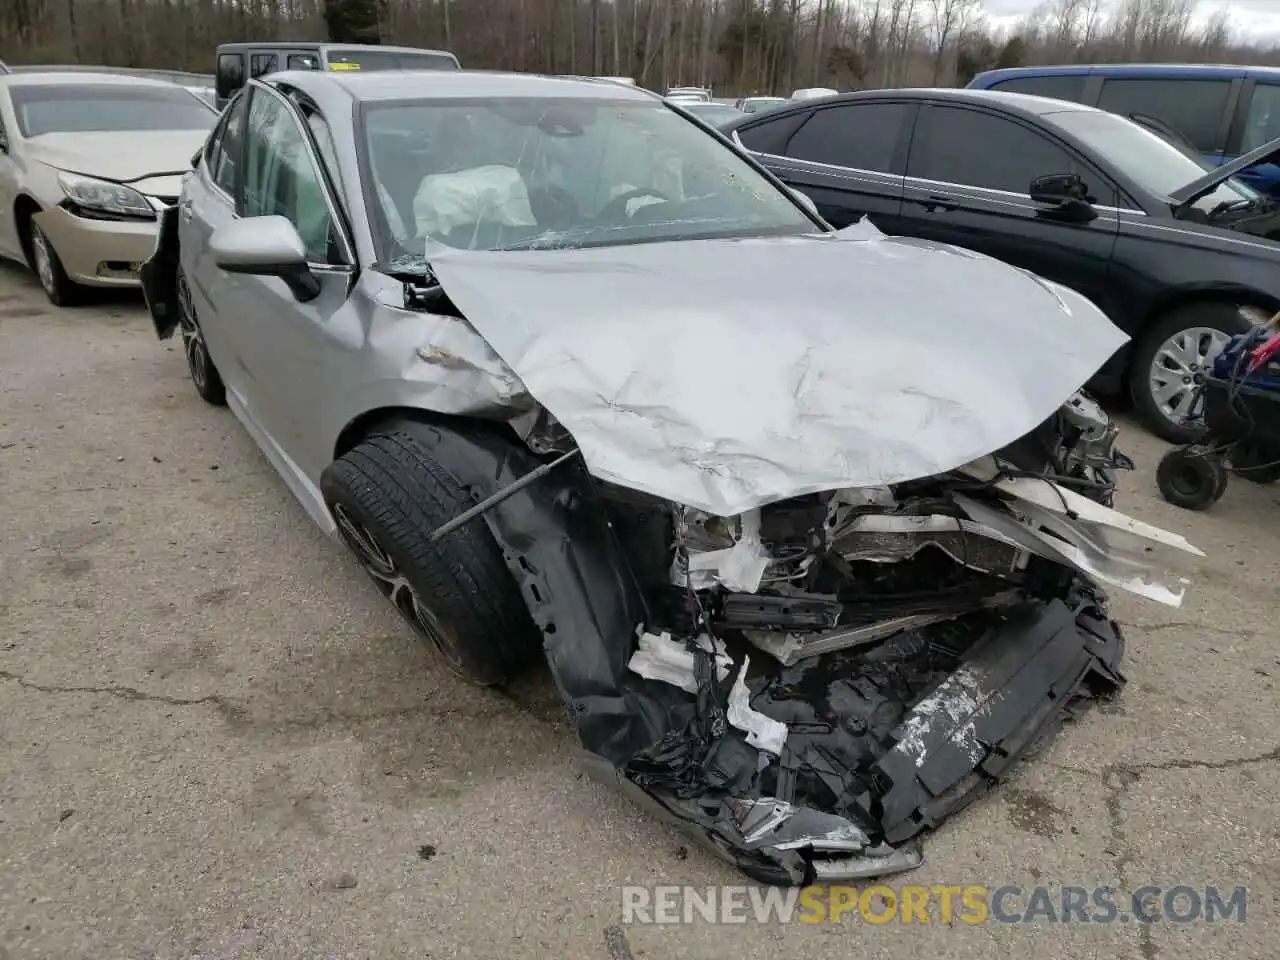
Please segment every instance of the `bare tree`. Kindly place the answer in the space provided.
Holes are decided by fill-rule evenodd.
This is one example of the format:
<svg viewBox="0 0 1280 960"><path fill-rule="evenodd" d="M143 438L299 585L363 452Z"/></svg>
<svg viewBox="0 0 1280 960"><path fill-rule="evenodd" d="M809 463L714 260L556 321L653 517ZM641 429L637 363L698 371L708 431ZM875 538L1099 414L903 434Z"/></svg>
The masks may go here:
<svg viewBox="0 0 1280 960"><path fill-rule="evenodd" d="M933 48L933 64L932 81L935 86L939 83L944 62L951 46L955 44L968 27L970 19L981 11L981 0L929 0L931 11L929 31Z"/></svg>

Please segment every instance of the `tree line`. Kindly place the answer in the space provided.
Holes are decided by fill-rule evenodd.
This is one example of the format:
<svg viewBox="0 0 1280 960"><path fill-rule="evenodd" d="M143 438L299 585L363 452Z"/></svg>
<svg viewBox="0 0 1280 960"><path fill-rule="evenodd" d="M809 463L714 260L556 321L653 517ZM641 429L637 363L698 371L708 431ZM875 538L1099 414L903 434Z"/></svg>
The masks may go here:
<svg viewBox="0 0 1280 960"><path fill-rule="evenodd" d="M1236 29L1226 9L1201 24L1193 21L1194 0L1048 0L1018 24L992 25L980 0L0 0L0 58L12 63L78 63L212 72L216 44L236 40L326 40L376 42L451 49L466 67L569 74L629 76L652 90L689 83L712 87L717 95L786 94L799 87L826 86L843 90L890 86L963 85L977 72L991 67L1078 62L1225 62L1280 65L1280 46L1250 40Z"/></svg>

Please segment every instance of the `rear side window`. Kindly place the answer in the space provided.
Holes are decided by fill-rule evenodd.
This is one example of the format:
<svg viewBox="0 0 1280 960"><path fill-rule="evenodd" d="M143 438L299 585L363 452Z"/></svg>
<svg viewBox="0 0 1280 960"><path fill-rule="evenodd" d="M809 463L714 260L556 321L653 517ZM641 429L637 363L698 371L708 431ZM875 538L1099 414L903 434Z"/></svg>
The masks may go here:
<svg viewBox="0 0 1280 960"><path fill-rule="evenodd" d="M278 57L275 52L268 53L256 53L251 56L251 76L255 78L260 77L278 70Z"/></svg>
<svg viewBox="0 0 1280 960"><path fill-rule="evenodd" d="M290 54L287 59L287 68L290 70L319 70L319 62L318 57L314 54Z"/></svg>
<svg viewBox="0 0 1280 960"><path fill-rule="evenodd" d="M229 98L245 84L245 71L244 54L238 53L222 53L217 57L216 76L216 94L218 98Z"/></svg>
<svg viewBox="0 0 1280 960"><path fill-rule="evenodd" d="M1098 107L1128 118L1133 113L1149 114L1164 122L1186 138L1199 150L1206 153L1215 152L1222 148L1217 136L1227 107L1231 85L1231 80L1109 78L1104 82Z"/></svg>
<svg viewBox="0 0 1280 960"><path fill-rule="evenodd" d="M909 177L999 190L1026 195L1033 179L1047 174L1083 172L1066 151L1041 133L1001 116L972 110L933 105L922 110L914 132L907 172Z"/></svg>
<svg viewBox="0 0 1280 960"><path fill-rule="evenodd" d="M1083 102L1086 75L1061 76L1033 76L1015 77L995 85L992 89L1004 92L1013 92L1077 102Z"/></svg>
<svg viewBox="0 0 1280 960"><path fill-rule="evenodd" d="M834 106L816 110L809 119L791 138L785 155L798 159L871 171L889 172L903 122L907 113L907 105L898 103L865 103Z"/></svg>
<svg viewBox="0 0 1280 960"><path fill-rule="evenodd" d="M247 92L238 97L226 110L221 127L211 142L207 163L210 176L219 187L232 197L236 196L239 183L239 169L243 155L244 130L248 98Z"/></svg>

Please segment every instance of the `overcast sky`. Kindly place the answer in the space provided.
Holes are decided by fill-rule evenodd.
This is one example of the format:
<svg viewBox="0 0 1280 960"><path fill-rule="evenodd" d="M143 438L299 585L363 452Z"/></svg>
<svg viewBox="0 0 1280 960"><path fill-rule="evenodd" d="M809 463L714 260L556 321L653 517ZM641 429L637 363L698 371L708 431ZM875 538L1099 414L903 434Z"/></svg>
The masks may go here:
<svg viewBox="0 0 1280 960"><path fill-rule="evenodd" d="M1231 12L1234 28L1243 37L1280 40L1280 0L1198 0L1196 15L1198 21L1202 21L1219 8L1226 7ZM1015 20L1039 6L1043 0L983 0L989 17L996 23Z"/></svg>

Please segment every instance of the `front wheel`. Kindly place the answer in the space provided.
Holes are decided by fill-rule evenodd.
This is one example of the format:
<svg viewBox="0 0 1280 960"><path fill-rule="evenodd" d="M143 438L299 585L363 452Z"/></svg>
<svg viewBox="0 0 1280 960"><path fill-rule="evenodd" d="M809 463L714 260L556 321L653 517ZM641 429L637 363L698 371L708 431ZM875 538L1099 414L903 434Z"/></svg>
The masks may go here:
<svg viewBox="0 0 1280 960"><path fill-rule="evenodd" d="M53 246L38 224L31 222L30 229L31 265L36 274L42 288L51 303L60 307L74 306L83 299L84 288L70 279Z"/></svg>
<svg viewBox="0 0 1280 960"><path fill-rule="evenodd" d="M500 550L483 517L477 517L435 544L428 541L431 532L475 503L420 442L404 432L374 435L325 469L321 477L321 490L341 537L374 582L447 667L461 677L484 687L508 681L541 650L540 636Z"/></svg>
<svg viewBox="0 0 1280 960"><path fill-rule="evenodd" d="M1136 411L1152 432L1171 443L1188 444L1203 434L1203 427L1192 408L1200 379L1211 372L1212 361L1232 336L1247 332L1252 326L1235 305L1224 302L1192 303L1175 310L1152 325L1136 343L1130 367L1130 387Z"/></svg>

